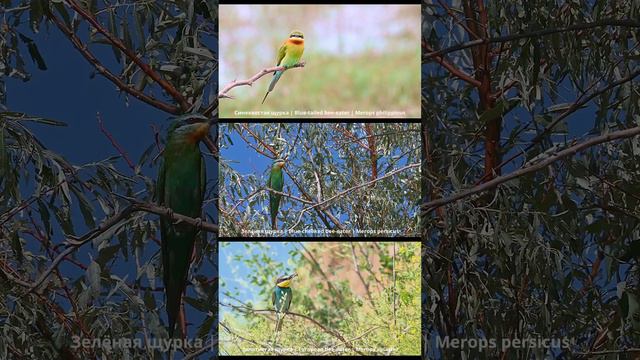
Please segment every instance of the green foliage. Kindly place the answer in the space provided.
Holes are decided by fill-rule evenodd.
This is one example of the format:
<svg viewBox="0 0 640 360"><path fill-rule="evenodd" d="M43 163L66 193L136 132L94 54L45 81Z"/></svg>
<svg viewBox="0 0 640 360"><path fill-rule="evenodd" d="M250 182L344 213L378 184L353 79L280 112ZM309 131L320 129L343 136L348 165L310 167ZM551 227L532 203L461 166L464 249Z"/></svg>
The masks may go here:
<svg viewBox="0 0 640 360"><path fill-rule="evenodd" d="M48 54L41 52L41 42L49 40L40 31L60 32L81 51L89 51L94 57L85 55L96 71L109 69L119 81L121 90L132 89L160 101L169 96L133 59L138 59L163 77L190 104L189 111L215 113L216 58L205 44L215 43L217 35L217 3L213 1L128 1L124 2L80 1L0 1L0 174L0 331L0 358L76 359L83 358L162 358L168 350L149 343L167 337L159 252L157 216L143 211L129 212L132 199L141 203L153 203L155 184L155 168L163 140L147 139L151 144L130 169L119 155L82 164L73 164L41 142L30 129L34 126L65 126L63 122L7 110L4 81L9 77L26 81L31 78L31 67L46 71ZM189 336L203 341L210 349L217 292L216 276L217 246L205 232L197 244L197 255L192 265L185 307L189 318ZM118 41L111 40L88 24L87 18L94 20ZM120 347L108 342L122 339L140 341L140 345ZM81 340L100 341L89 346L75 346ZM129 56L117 46L120 41L134 56ZM103 58L105 47L116 61ZM201 355L194 354L194 358L212 357L211 351Z"/></svg>
<svg viewBox="0 0 640 360"><path fill-rule="evenodd" d="M421 328L420 315L421 291L420 242L397 243L335 242L331 243L294 243L296 250L288 266L300 275L292 282L293 295L290 313L285 316L282 331L275 336L275 318L270 299L276 277L281 274L285 264L273 263L267 243L245 243L249 256L238 255L233 264L252 270L247 286L234 291L221 284L220 352L224 355L294 355L418 355L420 351ZM241 301L237 295L259 288L258 302ZM392 258L391 264L379 262L383 256ZM221 253L225 252L225 244L221 243Z"/></svg>
<svg viewBox="0 0 640 360"><path fill-rule="evenodd" d="M260 231L271 229L267 207L268 195L265 189L271 160L262 173L242 174L233 162L225 158L225 149L249 145L255 150L255 157L287 158L284 192L297 198L283 196L277 221L285 223L278 228L294 231L288 235L315 236L382 236L410 236L417 233L416 204L419 200L419 124L406 123L395 124L371 123L371 135L375 142L369 142L365 124L266 123L262 124L220 124L220 145L222 157L220 168L221 188L220 192L221 222L221 236L261 236ZM232 134L243 139L244 143L231 144L230 138ZM377 173L375 186L360 186L374 180L374 162ZM309 207L321 201L327 201L321 206ZM355 233L354 229L373 232ZM263 146L268 145L276 154ZM379 229L389 233L376 233ZM373 148L375 159L370 155ZM322 230L332 231L325 234Z"/></svg>
<svg viewBox="0 0 640 360"><path fill-rule="evenodd" d="M640 169L638 165L638 138L596 146L527 176L522 176L480 196L470 196L423 215L428 251L426 285L427 357L492 359L504 356L508 358L573 358L580 352L620 350L638 345L638 334L631 331L632 323L619 315L623 291L615 292L616 287L637 293L638 286L637 257L629 256L640 233ZM423 165L428 169L423 189L429 200L446 197L478 184L484 175L484 121L502 115L500 150L503 162L513 155L519 156L501 169L505 175L525 165L546 159L577 141L583 141L591 136L640 125L640 104L636 80L607 89L544 135L541 131L571 106L573 102L628 76L639 67L637 28L605 25L582 30L561 31L565 27L608 19L638 19L640 8L635 1L607 2L487 1L488 37L523 35L522 39L492 44L491 91L499 94L494 111L484 112L478 106L479 90L454 76L436 60L423 56L423 112L426 116L424 137L429 145ZM436 2L428 1L423 10L423 38L434 50L473 40L464 27ZM447 336L454 338L547 338L572 340L571 346L551 351L513 348L502 354L500 349L440 349L435 342ZM474 74L471 48L447 53L445 59L460 71ZM561 29L547 36L523 36L544 29ZM461 2L453 2L452 14L464 14ZM461 34L453 42L450 34Z"/></svg>

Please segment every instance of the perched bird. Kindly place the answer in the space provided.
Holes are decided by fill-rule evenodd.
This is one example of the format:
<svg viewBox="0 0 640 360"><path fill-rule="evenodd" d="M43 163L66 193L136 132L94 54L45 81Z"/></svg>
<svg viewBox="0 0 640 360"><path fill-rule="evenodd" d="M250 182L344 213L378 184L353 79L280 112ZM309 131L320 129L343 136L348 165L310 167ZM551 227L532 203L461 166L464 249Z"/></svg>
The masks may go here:
<svg viewBox="0 0 640 360"><path fill-rule="evenodd" d="M189 119L177 121L170 127L157 182L157 197L159 205L170 208L172 212L199 219L201 215L206 178L204 161L199 148L200 141L207 136L211 125L209 121ZM187 277L196 236L200 229L190 224L184 223L174 223L170 218L161 217L160 222L163 275L166 297L166 306L169 322L169 334L172 338L180 306L182 294L185 288Z"/></svg>
<svg viewBox="0 0 640 360"><path fill-rule="evenodd" d="M267 183L267 187L277 191L282 192L284 184L284 178L282 169L286 162L282 159L277 159L273 164L271 169ZM270 192L270 211L272 227L273 230L277 229L277 215L282 195Z"/></svg>
<svg viewBox="0 0 640 360"><path fill-rule="evenodd" d="M273 290L272 295L272 303L276 312L276 331L280 331L282 326L282 321L285 315L290 307L292 296L292 291L290 287L292 279L297 276L297 272L293 274L288 276L283 276L279 277L276 281L276 285Z"/></svg>
<svg viewBox="0 0 640 360"><path fill-rule="evenodd" d="M290 33L289 38L278 48L277 61L276 66L282 66L287 69L299 63L300 60L304 51L304 36L302 32L295 30ZM267 96L274 88L284 71L276 71L263 100L262 103L263 104Z"/></svg>

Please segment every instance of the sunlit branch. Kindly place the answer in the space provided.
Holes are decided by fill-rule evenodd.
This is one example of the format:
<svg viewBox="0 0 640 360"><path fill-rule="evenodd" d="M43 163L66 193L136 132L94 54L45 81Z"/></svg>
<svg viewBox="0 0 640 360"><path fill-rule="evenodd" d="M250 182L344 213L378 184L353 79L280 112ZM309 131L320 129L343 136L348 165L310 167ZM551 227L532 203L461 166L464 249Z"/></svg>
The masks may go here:
<svg viewBox="0 0 640 360"><path fill-rule="evenodd" d="M324 332L338 339L348 347L357 353L361 355L366 355L359 351L339 333L337 331L328 328L316 320L306 315L288 311L286 314L291 316L298 317L305 319L311 322L318 327ZM255 313L274 313L277 311L270 309L262 309L244 308L228 304L220 303L220 305L234 308L243 311Z"/></svg>
<svg viewBox="0 0 640 360"><path fill-rule="evenodd" d="M276 67L267 68L263 69L250 78L245 80L234 80L226 85L218 94L218 98L228 98L232 99L234 98L227 93L235 87L245 85L252 86L254 82L262 77L267 74L278 71L284 71L288 69L283 66L274 66ZM290 69L293 68L305 67L305 62L301 62L288 68Z"/></svg>
<svg viewBox="0 0 640 360"><path fill-rule="evenodd" d="M304 213L314 208L319 207L337 198L341 197L346 194L353 191L369 185L374 184L379 181L403 171L420 166L420 163L414 163L395 170L391 171L384 175L380 177L370 181L363 183L342 191L320 202L305 208L301 211L297 221L290 229L294 229L301 220Z"/></svg>

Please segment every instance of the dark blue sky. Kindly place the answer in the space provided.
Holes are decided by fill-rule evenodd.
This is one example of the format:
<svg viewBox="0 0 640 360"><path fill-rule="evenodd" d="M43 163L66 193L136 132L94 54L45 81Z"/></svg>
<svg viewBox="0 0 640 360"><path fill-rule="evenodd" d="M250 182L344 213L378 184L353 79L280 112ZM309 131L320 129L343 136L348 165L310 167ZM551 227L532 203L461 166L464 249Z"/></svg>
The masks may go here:
<svg viewBox="0 0 640 360"><path fill-rule="evenodd" d="M56 28L52 27L48 32L44 27L39 34L25 33L35 40L48 68L46 71L40 71L31 63L26 49L22 49L32 79L26 82L7 78L7 106L9 110L61 121L67 123L68 127L53 127L30 122L25 124L48 149L61 155L74 165L98 161L118 154L107 138L101 132L96 119L96 112L100 113L105 126L126 152L133 162L137 163L144 150L155 141L151 125L156 125L164 138L170 119L170 115L130 97L127 105L124 94L117 90L115 85L98 74L93 75L95 70ZM130 257L127 263L118 252L118 259L112 268L112 272L132 283L137 275L134 259ZM116 63L111 48L104 45L91 45L91 49L102 62L116 74L122 66ZM195 332L204 319L203 314L186 305L188 320L194 324L188 327L190 332L195 337ZM77 251L78 260L86 265L97 255L96 249L88 243ZM64 261L60 266L64 275L74 279L81 278L84 274L83 270ZM144 263L159 250L158 246L150 241L141 259ZM208 180L217 176L217 164L206 156ZM216 270L206 260L198 273L210 277L215 275ZM86 230L79 214L74 214L74 220L79 234ZM28 239L27 250L42 253L39 243ZM158 166L143 168L143 173L155 180ZM124 161L117 161L117 168L127 175L133 174ZM156 291L156 305L164 305L164 294ZM162 287L162 274L156 274L155 286ZM164 307L158 310L166 325L166 313ZM55 244L63 241L59 232L54 235ZM81 26L80 37L86 39L86 27ZM156 91L153 96L167 100L163 95ZM59 304L68 309L69 304L62 300ZM100 212L96 211L97 222L101 222ZM189 296L196 297L194 291L190 289Z"/></svg>
<svg viewBox="0 0 640 360"><path fill-rule="evenodd" d="M50 149L62 155L74 164L89 162L117 154L106 137L100 132L96 119L96 112L100 112L106 127L129 154L133 161L137 161L144 149L154 141L151 123L166 128L169 115L131 97L127 106L124 94L119 93L114 84L97 74L92 80L93 68L57 29L53 28L34 36L37 45L46 62L48 70L40 71L31 63L28 67L32 73L31 80L27 82L11 79L7 80L7 105L10 110L62 121L68 124L68 128L37 125L29 126L40 140ZM117 72L118 67L111 49L104 45L93 45L91 48L107 67Z"/></svg>

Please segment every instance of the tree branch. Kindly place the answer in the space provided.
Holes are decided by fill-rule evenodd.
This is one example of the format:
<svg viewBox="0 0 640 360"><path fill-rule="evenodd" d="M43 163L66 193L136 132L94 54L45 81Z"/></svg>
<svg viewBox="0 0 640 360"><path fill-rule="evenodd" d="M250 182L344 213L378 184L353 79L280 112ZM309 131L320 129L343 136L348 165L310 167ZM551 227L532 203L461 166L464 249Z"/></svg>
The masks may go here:
<svg viewBox="0 0 640 360"><path fill-rule="evenodd" d="M99 112L96 115L97 120L100 130L107 138L125 161L130 169L135 173L136 172L136 168L126 152L121 146L115 139L111 133L105 128L102 118Z"/></svg>
<svg viewBox="0 0 640 360"><path fill-rule="evenodd" d="M538 37L559 33L582 30L606 26L635 27L635 28L640 27L640 21L628 19L605 19L588 23L578 24L557 28L551 28L525 33L515 34L491 38L479 39L470 41L439 50L430 52L424 55L427 57L432 57L441 56L456 51L474 47L485 44L500 43L504 43L525 38Z"/></svg>
<svg viewBox="0 0 640 360"><path fill-rule="evenodd" d="M89 50L87 45L83 44L79 37L58 18L53 13L49 11L48 16L66 37L70 40L72 44L99 73L112 82L121 90L146 103L166 112L173 114L179 114L180 110L176 107L149 96L127 84L121 79L106 68Z"/></svg>
<svg viewBox="0 0 640 360"><path fill-rule="evenodd" d="M589 95L583 98L584 93L579 96L577 100L573 103L555 119L550 124L544 128L542 132L532 139L530 144L523 150L513 155L509 159L502 161L498 166L497 164L496 169L500 169L510 162L531 149L560 122L586 104L594 98L609 91L614 88L627 82L631 81L640 75L640 69L627 76L609 84L595 91ZM485 180L488 176L485 175L475 183L478 184ZM595 87L595 84L590 85Z"/></svg>
<svg viewBox="0 0 640 360"><path fill-rule="evenodd" d="M227 84L218 94L218 98L229 98L233 99L234 98L227 93L235 87L245 85L252 86L254 82L269 73L279 71L284 71L288 69L283 66L274 66L276 67L267 68L263 69L250 78L245 80L235 80ZM289 69L294 68L303 67L305 66L305 62L301 62L289 68Z"/></svg>
<svg viewBox="0 0 640 360"><path fill-rule="evenodd" d="M481 82L471 76L462 70L456 67L444 59L444 56L439 55L435 55L431 57L433 57L435 61L448 71L452 75L464 81L477 88L480 88ZM433 50L427 43L423 38L422 44L425 49L430 52L433 52Z"/></svg>
<svg viewBox="0 0 640 360"><path fill-rule="evenodd" d="M186 111L190 108L190 104L187 101L174 86L164 79L146 63L141 59L137 55L135 52L125 46L123 42L105 29L94 17L73 0L67 0L67 1L71 7L94 27L97 31L107 38L108 41L119 49L143 71L146 75L159 84L161 88L165 90L182 108L182 110Z"/></svg>
<svg viewBox="0 0 640 360"><path fill-rule="evenodd" d="M329 198L305 208L301 211L298 219L294 225L289 228L292 229L300 222L303 214L307 211L325 204L345 194L358 189L375 183L390 176L408 169L420 166L420 163L414 163L392 171L387 173L380 177L370 181L360 184L348 189L344 190Z"/></svg>
<svg viewBox="0 0 640 360"><path fill-rule="evenodd" d="M133 203L128 206L117 214L107 219L99 226L87 232L81 237L67 240L67 248L56 257L51 264L40 276L33 284L29 284L27 294L36 290L67 256L74 252L80 247L84 245L123 221L129 218L132 213L142 211L168 217L173 221L186 223L209 232L218 233L218 226L214 224L209 223L173 212L171 209L153 204L140 202L135 199L117 195L128 200ZM25 282L16 282L25 287Z"/></svg>
<svg viewBox="0 0 640 360"><path fill-rule="evenodd" d="M337 331L328 328L316 320L306 315L301 314L293 312L287 311L286 314L289 315L302 318L310 321L326 333L340 340L344 344L355 352L361 355L366 355L359 351ZM245 308L239 307L234 305L221 303L220 305L234 308L242 311L242 310L255 313L274 313L277 311L270 309L261 309Z"/></svg>
<svg viewBox="0 0 640 360"><path fill-rule="evenodd" d="M640 126L631 128L610 133L593 138L565 149L552 156L550 156L538 163L529 165L522 168L507 175L501 176L448 197L435 200L422 205L423 216L424 215L442 206L470 196L496 187L515 178L537 171L557 161L583 150L596 145L614 140L632 137L640 134Z"/></svg>

